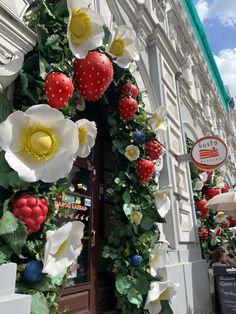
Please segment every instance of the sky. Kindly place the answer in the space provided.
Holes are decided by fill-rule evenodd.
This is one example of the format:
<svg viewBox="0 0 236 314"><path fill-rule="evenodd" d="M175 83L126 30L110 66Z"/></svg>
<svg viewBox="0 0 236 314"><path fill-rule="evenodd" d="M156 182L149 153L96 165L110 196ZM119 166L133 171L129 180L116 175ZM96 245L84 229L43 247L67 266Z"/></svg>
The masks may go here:
<svg viewBox="0 0 236 314"><path fill-rule="evenodd" d="M194 0L199 16L202 22L210 45L212 49L213 53L224 83L228 86L232 97L234 97L236 103L236 0Z"/></svg>

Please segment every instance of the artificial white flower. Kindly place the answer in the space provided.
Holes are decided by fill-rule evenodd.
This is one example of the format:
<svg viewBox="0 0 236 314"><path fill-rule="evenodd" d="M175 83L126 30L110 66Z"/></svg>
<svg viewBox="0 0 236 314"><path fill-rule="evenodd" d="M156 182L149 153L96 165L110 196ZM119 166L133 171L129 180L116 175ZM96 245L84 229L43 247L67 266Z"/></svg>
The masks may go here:
<svg viewBox="0 0 236 314"><path fill-rule="evenodd" d="M76 258L80 255L82 246L81 245L81 240L83 236L84 226L83 222L77 221L67 223L55 231L47 231L46 235L47 239L44 251L44 256L43 265L44 263L43 272L47 273L52 276L56 276L60 274L65 268L71 265Z"/></svg>
<svg viewBox="0 0 236 314"><path fill-rule="evenodd" d="M160 106L155 113L151 114L151 116L148 120L148 123L153 131L153 132L157 134L160 130L162 131L166 131L167 127L167 120L166 122L167 111L165 107L164 106Z"/></svg>
<svg viewBox="0 0 236 314"><path fill-rule="evenodd" d="M163 187L154 193L154 202L157 210L159 214L162 218L164 218L170 209L170 207L171 203L169 198L167 195L169 192L171 188L171 186L167 186Z"/></svg>
<svg viewBox="0 0 236 314"><path fill-rule="evenodd" d="M125 152L125 156L131 161L137 160L138 159L140 154L140 150L139 150L138 146L132 145L128 145L126 148Z"/></svg>
<svg viewBox="0 0 236 314"><path fill-rule="evenodd" d="M176 289L176 285L168 281L160 282L158 281L154 281L156 282L151 282L150 289L148 293L144 309L149 310L149 314L156 314L160 313L162 309L161 302L163 300L170 300L177 293Z"/></svg>
<svg viewBox="0 0 236 314"><path fill-rule="evenodd" d="M223 179L224 178L220 176L216 178L215 179L216 183L216 187L219 188L223 188L225 184Z"/></svg>
<svg viewBox="0 0 236 314"><path fill-rule="evenodd" d="M201 226L201 220L197 219L197 228L200 228Z"/></svg>
<svg viewBox="0 0 236 314"><path fill-rule="evenodd" d="M115 30L111 39L110 44L109 42L108 52L111 56L116 58L115 61L118 65L124 68L128 67L130 63L130 62L139 60L138 42L136 37L131 28L125 25L122 25L115 29Z"/></svg>
<svg viewBox="0 0 236 314"><path fill-rule="evenodd" d="M221 223L226 220L228 216L223 214L225 213L223 212L219 212L214 216L214 220L219 223Z"/></svg>
<svg viewBox="0 0 236 314"><path fill-rule="evenodd" d="M84 0L67 0L67 5L69 13L69 18L67 30L67 35L70 49L74 56L80 59L85 58L88 52L102 45L104 34L103 26L104 24L104 20L102 16L98 13L88 8L88 1Z"/></svg>
<svg viewBox="0 0 236 314"><path fill-rule="evenodd" d="M72 168L74 155L78 148L78 132L75 123L68 119L65 119L63 113L44 104L40 104L31 107L24 112L17 111L9 115L7 119L0 124L0 145L5 152L5 158L10 166L16 171L21 179L28 182L34 182L40 180L44 182L54 182L61 178L66 177Z"/></svg>
<svg viewBox="0 0 236 314"><path fill-rule="evenodd" d="M139 225L143 216L141 212L137 211L133 211L130 215L130 220L132 224L134 224Z"/></svg>
<svg viewBox="0 0 236 314"><path fill-rule="evenodd" d="M208 173L207 172L203 172L199 174L200 179L204 184L208 179Z"/></svg>
<svg viewBox="0 0 236 314"><path fill-rule="evenodd" d="M197 191L203 190L202 189L204 185L204 182L202 181L198 178L194 181L194 185L193 189Z"/></svg>
<svg viewBox="0 0 236 314"><path fill-rule="evenodd" d="M169 262L168 253L168 244L166 243L158 243L156 244L155 244L152 250L149 255L149 261L150 273L153 277L157 276L157 273L158 269L165 267Z"/></svg>
<svg viewBox="0 0 236 314"><path fill-rule="evenodd" d="M94 121L90 121L86 119L81 119L75 122L78 129L79 146L77 151L76 156L83 158L87 157L90 153L91 152L91 148L94 146L96 137L97 135L97 130L96 125Z"/></svg>

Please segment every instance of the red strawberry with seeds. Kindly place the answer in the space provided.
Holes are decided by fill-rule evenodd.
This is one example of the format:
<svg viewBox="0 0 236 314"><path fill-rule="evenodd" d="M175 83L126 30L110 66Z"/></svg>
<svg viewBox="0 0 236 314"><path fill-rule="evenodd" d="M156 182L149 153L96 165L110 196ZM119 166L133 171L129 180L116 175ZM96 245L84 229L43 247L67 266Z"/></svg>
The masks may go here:
<svg viewBox="0 0 236 314"><path fill-rule="evenodd" d="M146 143L146 152L147 156L148 156L153 160L155 160L159 158L164 152L164 148L160 142L155 140L151 140Z"/></svg>
<svg viewBox="0 0 236 314"><path fill-rule="evenodd" d="M133 98L137 98L139 90L138 90L137 86L131 83L127 83L123 85L121 89L121 93L128 96L132 96Z"/></svg>
<svg viewBox="0 0 236 314"><path fill-rule="evenodd" d="M121 99L118 104L119 113L122 119L127 120L129 120L133 118L138 109L138 105L137 101L132 98L126 97L125 97Z"/></svg>
<svg viewBox="0 0 236 314"><path fill-rule="evenodd" d="M59 72L53 72L49 74L48 74L45 80L44 92L46 93L48 100L48 105L53 108L59 109L64 107L72 96L74 91L74 86L72 80L64 74Z"/></svg>
<svg viewBox="0 0 236 314"><path fill-rule="evenodd" d="M221 189L217 188L207 188L204 192L204 193L206 196L208 200L209 200L215 196L221 193Z"/></svg>
<svg viewBox="0 0 236 314"><path fill-rule="evenodd" d="M36 232L40 229L42 223L46 220L46 216L48 212L48 208L46 200L42 198L38 200L32 195L28 194L25 194L18 198L13 201L12 210L13 214L19 219L25 223L27 227L29 235Z"/></svg>
<svg viewBox="0 0 236 314"><path fill-rule="evenodd" d="M208 237L209 233L208 229L204 228L199 228L198 232L199 234L199 236L201 240L206 240L204 241L208 240Z"/></svg>
<svg viewBox="0 0 236 314"><path fill-rule="evenodd" d="M141 180L148 181L152 178L154 170L154 165L152 161L146 160L140 160L138 163L137 161L136 168L138 172L138 175Z"/></svg>
<svg viewBox="0 0 236 314"><path fill-rule="evenodd" d="M114 72L112 64L109 58L103 53L96 51L90 51L84 59L75 59L74 64L74 76L77 88L84 99L88 101L95 101L102 97L102 96L109 86L112 81Z"/></svg>
<svg viewBox="0 0 236 314"><path fill-rule="evenodd" d="M208 213L208 209L204 206L206 205L208 201L206 199L202 199L198 201L195 204L196 210L201 212L202 214L201 218L203 221L206 217Z"/></svg>

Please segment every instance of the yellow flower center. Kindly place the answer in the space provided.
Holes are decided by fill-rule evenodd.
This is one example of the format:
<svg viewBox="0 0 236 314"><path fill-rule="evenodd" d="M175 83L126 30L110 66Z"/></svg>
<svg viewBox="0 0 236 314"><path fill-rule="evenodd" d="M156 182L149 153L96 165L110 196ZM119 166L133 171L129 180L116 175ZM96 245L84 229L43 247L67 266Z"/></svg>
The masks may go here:
<svg viewBox="0 0 236 314"><path fill-rule="evenodd" d="M136 155L136 150L134 149L129 149L128 151L128 155L131 157L135 157Z"/></svg>
<svg viewBox="0 0 236 314"><path fill-rule="evenodd" d="M139 213L136 213L132 214L132 221L136 223L139 221L140 217L138 214Z"/></svg>
<svg viewBox="0 0 236 314"><path fill-rule="evenodd" d="M157 120L156 127L154 128L159 129L160 127L162 122L162 118L160 117L158 117Z"/></svg>
<svg viewBox="0 0 236 314"><path fill-rule="evenodd" d="M37 124L26 127L23 131L20 136L21 138L22 148L20 152L22 156L31 160L29 161L35 162L48 160L52 159L55 155L57 151L59 146L59 142L53 130L44 126Z"/></svg>
<svg viewBox="0 0 236 314"><path fill-rule="evenodd" d="M152 255L150 259L150 264L153 264L151 265L155 264L158 259L158 255L160 254L155 254L157 255Z"/></svg>
<svg viewBox="0 0 236 314"><path fill-rule="evenodd" d="M64 252L68 244L68 240L66 239L60 246L57 251L56 253L52 254L54 257L58 256Z"/></svg>
<svg viewBox="0 0 236 314"><path fill-rule="evenodd" d="M123 39L119 38L116 38L112 43L110 48L110 52L114 55L118 57L120 57L124 55L125 44Z"/></svg>
<svg viewBox="0 0 236 314"><path fill-rule="evenodd" d="M90 18L86 13L81 10L73 10L71 19L70 23L69 28L71 34L72 40L74 44L80 44L84 42L88 39L91 34L91 23Z"/></svg>
<svg viewBox="0 0 236 314"><path fill-rule="evenodd" d="M79 140L79 144L84 144L86 142L88 134L87 135L87 131L86 128L82 127L78 128L78 134Z"/></svg>
<svg viewBox="0 0 236 314"><path fill-rule="evenodd" d="M168 288L166 289L160 294L159 298L152 302L150 303L158 304L156 303L160 303L161 300L167 299L168 293Z"/></svg>

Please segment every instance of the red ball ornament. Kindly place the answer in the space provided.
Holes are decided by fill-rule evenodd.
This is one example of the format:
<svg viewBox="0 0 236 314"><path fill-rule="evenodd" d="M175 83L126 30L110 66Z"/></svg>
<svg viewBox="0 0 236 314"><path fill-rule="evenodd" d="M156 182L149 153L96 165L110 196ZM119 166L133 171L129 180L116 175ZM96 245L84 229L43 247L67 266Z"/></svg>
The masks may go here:
<svg viewBox="0 0 236 314"><path fill-rule="evenodd" d="M84 99L88 101L95 101L102 97L102 96L109 86L112 81L114 72L112 64L109 58L103 53L96 51L90 51L84 59L75 59L74 64L74 76L77 88Z"/></svg>
<svg viewBox="0 0 236 314"><path fill-rule="evenodd" d="M130 96L134 98L137 98L139 90L138 90L137 86L131 83L127 83L123 85L121 89L121 93L124 95Z"/></svg>
<svg viewBox="0 0 236 314"><path fill-rule="evenodd" d="M204 206L206 205L208 201L206 199L202 199L198 201L195 204L196 210L201 212L202 213L201 218L203 220L205 219L207 215L209 210Z"/></svg>
<svg viewBox="0 0 236 314"><path fill-rule="evenodd" d="M129 120L133 118L138 109L138 105L137 101L132 98L126 97L125 97L121 99L118 104L119 113L122 119L125 120Z"/></svg>
<svg viewBox="0 0 236 314"><path fill-rule="evenodd" d="M13 201L12 210L13 213L17 218L25 223L27 227L28 233L29 235L36 232L40 229L41 225L46 219L46 218L48 211L48 207L45 198L42 198L38 200L32 195L28 194L25 194L18 198Z"/></svg>
<svg viewBox="0 0 236 314"><path fill-rule="evenodd" d="M229 228L230 224L230 222L228 221L223 221L221 224L222 227L225 228Z"/></svg>
<svg viewBox="0 0 236 314"><path fill-rule="evenodd" d="M151 140L146 143L146 152L147 156L148 156L153 160L157 160L164 152L164 148L160 142L155 140Z"/></svg>
<svg viewBox="0 0 236 314"><path fill-rule="evenodd" d="M208 239L209 233L208 229L204 228L199 228L198 232L199 234L200 239L204 241L207 241Z"/></svg>
<svg viewBox="0 0 236 314"><path fill-rule="evenodd" d="M138 175L141 180L148 181L152 178L154 170L154 165L152 161L146 160L139 160L141 161L137 162L136 167L138 174Z"/></svg>
<svg viewBox="0 0 236 314"><path fill-rule="evenodd" d="M74 91L74 86L72 80L64 74L59 72L53 72L49 74L48 74L45 80L44 92L46 93L48 100L48 105L53 108L59 109L64 107L72 96Z"/></svg>
<svg viewBox="0 0 236 314"><path fill-rule="evenodd" d="M208 200L217 195L221 193L221 189L217 188L213 188L209 187L211 188L207 188L204 192L205 195Z"/></svg>

